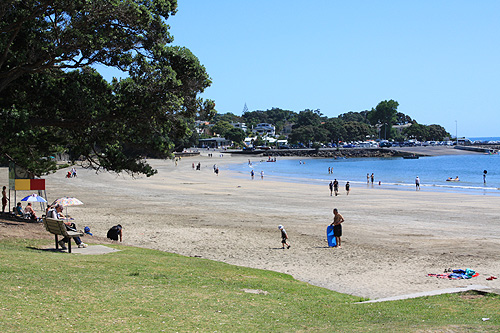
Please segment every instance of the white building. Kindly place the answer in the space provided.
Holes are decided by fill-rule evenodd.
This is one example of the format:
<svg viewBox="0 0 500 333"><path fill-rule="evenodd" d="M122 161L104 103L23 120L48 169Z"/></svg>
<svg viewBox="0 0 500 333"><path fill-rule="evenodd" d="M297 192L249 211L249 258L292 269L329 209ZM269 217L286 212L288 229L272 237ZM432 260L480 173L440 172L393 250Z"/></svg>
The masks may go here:
<svg viewBox="0 0 500 333"><path fill-rule="evenodd" d="M258 123L252 130L252 132L257 133L262 136L264 135L271 136L275 136L275 126L271 125L273 124L263 123Z"/></svg>
<svg viewBox="0 0 500 333"><path fill-rule="evenodd" d="M234 128L238 128L241 129L246 132L247 128L246 124L244 123L236 122L232 122L231 124Z"/></svg>

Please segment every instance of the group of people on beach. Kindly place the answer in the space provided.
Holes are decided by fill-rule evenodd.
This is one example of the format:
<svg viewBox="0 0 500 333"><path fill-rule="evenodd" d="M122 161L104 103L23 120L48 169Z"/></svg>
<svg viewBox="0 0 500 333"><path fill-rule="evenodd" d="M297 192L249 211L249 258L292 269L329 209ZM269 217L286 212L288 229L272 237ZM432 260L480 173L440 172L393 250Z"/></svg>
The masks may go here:
<svg viewBox="0 0 500 333"><path fill-rule="evenodd" d="M77 177L77 173L76 168L73 167L71 170L72 171L68 171L66 177L67 178L75 178Z"/></svg>
<svg viewBox="0 0 500 333"><path fill-rule="evenodd" d="M336 243L335 248L341 248L342 225L343 222L345 221L342 215L339 213L337 208L333 208L333 220L330 226L333 226L333 230ZM290 249L291 246L288 240L289 238L287 233L283 225L279 225L278 228L281 234L281 239L282 249Z"/></svg>
<svg viewBox="0 0 500 333"><path fill-rule="evenodd" d="M38 218L32 206L32 202L28 202L25 208L23 208L21 202L18 202L15 207L13 213L17 216L27 219L34 220L38 220Z"/></svg>
<svg viewBox="0 0 500 333"><path fill-rule="evenodd" d="M367 180L367 183L370 183L371 182L373 186L374 180L374 173L371 173L371 176L368 172L366 176Z"/></svg>
<svg viewBox="0 0 500 333"><path fill-rule="evenodd" d="M63 220L65 226L68 231L77 231L77 227L72 218L63 214L63 207L60 203L52 206L47 207L46 217L56 219ZM107 233L107 238L113 240L122 242L123 236L123 227L119 224L110 228ZM81 238L77 236L73 237L73 239L79 248L85 248L89 246L86 243L82 242ZM57 243L63 250L67 249L66 244L71 240L67 237L65 237ZM92 235L89 227L85 227L85 234Z"/></svg>
<svg viewBox="0 0 500 333"><path fill-rule="evenodd" d="M337 196L339 191L339 183L337 179L335 179L329 183L330 195L331 197L333 194L334 193L336 197ZM346 196L347 195L349 195L350 191L350 184L348 180L345 185Z"/></svg>
<svg viewBox="0 0 500 333"><path fill-rule="evenodd" d="M59 203L54 205L48 205L45 211L45 216L48 218L63 220L67 230L72 231L77 231L77 227L72 218L63 214L63 206ZM36 214L31 202L28 202L24 209L19 201L13 209L13 214L16 216L37 221L42 221ZM122 242L123 237L122 226L119 224L109 229L107 233L107 238L113 240ZM6 192L6 186L3 186L2 193L2 213L5 213L5 208L7 205L8 200ZM77 236L73 238L79 248L86 248L88 245L82 242L81 238ZM67 249L66 245L69 241L69 238L65 237L57 243L63 250ZM85 234L92 235L89 227L85 227Z"/></svg>

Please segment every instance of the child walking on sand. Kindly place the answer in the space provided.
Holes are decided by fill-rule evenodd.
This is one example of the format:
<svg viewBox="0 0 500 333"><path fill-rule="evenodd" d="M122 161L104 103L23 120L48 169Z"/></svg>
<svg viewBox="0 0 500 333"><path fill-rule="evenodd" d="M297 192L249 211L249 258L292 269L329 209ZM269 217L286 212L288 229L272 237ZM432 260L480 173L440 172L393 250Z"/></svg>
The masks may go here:
<svg viewBox="0 0 500 333"><path fill-rule="evenodd" d="M278 228L281 232L282 241L282 248L284 249L286 245L288 250L290 248L290 244L287 243L288 236L283 226L281 225L279 225Z"/></svg>

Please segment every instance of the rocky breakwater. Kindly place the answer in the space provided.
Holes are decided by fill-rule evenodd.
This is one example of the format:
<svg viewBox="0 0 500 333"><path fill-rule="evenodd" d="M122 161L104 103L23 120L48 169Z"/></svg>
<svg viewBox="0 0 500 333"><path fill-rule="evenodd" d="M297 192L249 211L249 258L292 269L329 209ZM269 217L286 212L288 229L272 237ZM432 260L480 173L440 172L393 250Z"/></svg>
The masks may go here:
<svg viewBox="0 0 500 333"><path fill-rule="evenodd" d="M322 148L318 149L290 149L268 150L262 153L263 156L272 156L270 157L279 156L283 157L286 156L309 157L327 158L344 157L348 158L365 157L393 157L402 156L407 154L391 149L375 148L342 148L338 149L334 148L333 149Z"/></svg>

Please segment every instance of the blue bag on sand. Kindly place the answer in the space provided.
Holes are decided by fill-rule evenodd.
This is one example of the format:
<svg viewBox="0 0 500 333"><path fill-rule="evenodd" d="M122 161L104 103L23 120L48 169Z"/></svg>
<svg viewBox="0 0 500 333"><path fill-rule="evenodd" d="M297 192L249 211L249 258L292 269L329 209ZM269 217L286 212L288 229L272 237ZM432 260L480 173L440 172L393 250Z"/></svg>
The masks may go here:
<svg viewBox="0 0 500 333"><path fill-rule="evenodd" d="M92 235L94 234L90 233L90 229L87 225L84 229L85 234L87 234L91 236L94 236Z"/></svg>

